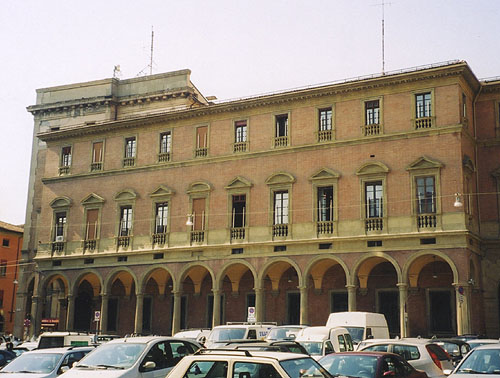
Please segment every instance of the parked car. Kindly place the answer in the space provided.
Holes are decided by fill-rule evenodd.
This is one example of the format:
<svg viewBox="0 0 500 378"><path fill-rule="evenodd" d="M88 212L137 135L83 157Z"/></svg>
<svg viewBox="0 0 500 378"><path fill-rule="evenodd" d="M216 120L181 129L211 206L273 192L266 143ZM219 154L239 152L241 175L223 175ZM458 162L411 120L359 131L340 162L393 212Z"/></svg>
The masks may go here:
<svg viewBox="0 0 500 378"><path fill-rule="evenodd" d="M449 377L450 378L477 378L497 377L500 373L500 344L489 344L487 345L479 346L471 350L469 354L462 360Z"/></svg>
<svg viewBox="0 0 500 378"><path fill-rule="evenodd" d="M64 378L81 377L87 377L97 374L100 378L123 377L164 377L184 356L192 354L201 348L200 344L185 339L168 337L154 336L141 337L116 338L101 345L84 358L69 371L64 374Z"/></svg>
<svg viewBox="0 0 500 378"><path fill-rule="evenodd" d="M38 343L37 349L52 348L71 346L86 346L93 345L95 341L95 335L90 334L85 332L45 332L40 335Z"/></svg>
<svg viewBox="0 0 500 378"><path fill-rule="evenodd" d="M298 332L308 326L302 325L284 325L282 326L276 326L271 329L267 335L265 339L268 342L290 340L294 340L296 337Z"/></svg>
<svg viewBox="0 0 500 378"><path fill-rule="evenodd" d="M433 342L441 347L449 354L452 359L454 366L456 366L470 350L471 348L467 342L459 339L449 338L438 338L436 339L431 339Z"/></svg>
<svg viewBox="0 0 500 378"><path fill-rule="evenodd" d="M214 327L206 338L205 347L208 348L220 347L223 343L234 340L253 339L264 340L268 333L277 323L270 323L266 322L258 323L232 322L228 322L227 324Z"/></svg>
<svg viewBox="0 0 500 378"><path fill-rule="evenodd" d="M68 370L72 367L74 363L78 361L95 348L91 347L63 347L61 348L49 348L38 350L28 351L22 354L13 360L2 369L0 373L9 373L8 378L49 378L56 377Z"/></svg>
<svg viewBox="0 0 500 378"><path fill-rule="evenodd" d="M241 350L233 350L208 349L202 350L195 354L184 358L167 376L167 378L192 377L201 378L258 378L262 377L285 378L314 377L317 378L334 378L328 372L311 357L300 354L277 352L269 352Z"/></svg>
<svg viewBox="0 0 500 378"><path fill-rule="evenodd" d="M326 325L332 327L336 326L339 327L345 327L351 335L354 344L357 344L363 340L371 338L389 338L389 331L386 319L384 315L379 313L350 311L346 312L336 312L329 315Z"/></svg>
<svg viewBox="0 0 500 378"><path fill-rule="evenodd" d="M472 339L474 340L470 340L466 343L468 343L471 349L473 349L479 346L485 345L498 344L500 343L500 340L498 339Z"/></svg>
<svg viewBox="0 0 500 378"><path fill-rule="evenodd" d="M357 350L366 351L372 351L389 352L397 354L404 358L411 365L415 368L426 372L429 377L439 377L444 378L448 372L453 371L453 363L450 356L438 345L433 343L430 339L416 338L405 338L401 339L392 339L364 341L362 348Z"/></svg>
<svg viewBox="0 0 500 378"><path fill-rule="evenodd" d="M300 343L293 341L282 341L268 342L257 340L240 340L242 341L228 343L222 348L227 349L231 349L231 348L243 350L251 350L272 351L276 351L294 353L309 355L307 351Z"/></svg>
<svg viewBox="0 0 500 378"><path fill-rule="evenodd" d="M182 330L174 334L173 337L180 338L184 338L188 339L193 340L203 345L205 342L207 337L210 333L210 329L199 328L197 329L190 329Z"/></svg>
<svg viewBox="0 0 500 378"><path fill-rule="evenodd" d="M318 359L322 356L335 352L353 351L353 346L350 334L346 328L342 327L314 326L316 327L308 327L301 330L297 335L295 341L299 342L307 351L314 358Z"/></svg>
<svg viewBox="0 0 500 378"><path fill-rule="evenodd" d="M17 355L15 352L6 350L0 350L0 367L4 366L17 357Z"/></svg>
<svg viewBox="0 0 500 378"><path fill-rule="evenodd" d="M344 376L358 378L381 378L385 377L428 378L427 374L423 371L417 370L400 356L392 353L378 352L345 352L327 355L321 358L318 362L334 376Z"/></svg>

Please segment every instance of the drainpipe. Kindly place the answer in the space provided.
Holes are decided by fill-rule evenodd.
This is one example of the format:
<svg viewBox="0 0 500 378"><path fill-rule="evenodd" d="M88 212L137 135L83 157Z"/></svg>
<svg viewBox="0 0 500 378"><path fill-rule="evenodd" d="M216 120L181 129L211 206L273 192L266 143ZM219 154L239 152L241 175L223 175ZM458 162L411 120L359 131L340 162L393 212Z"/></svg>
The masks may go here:
<svg viewBox="0 0 500 378"><path fill-rule="evenodd" d="M16 286L19 284L14 282L18 281L17 280L17 273L19 266L19 258L20 248L21 246L20 241L21 237L18 236L17 239L16 256L14 272L14 276L12 294L11 308L9 322L12 323L13 317L14 312L15 314L14 303L15 302Z"/></svg>

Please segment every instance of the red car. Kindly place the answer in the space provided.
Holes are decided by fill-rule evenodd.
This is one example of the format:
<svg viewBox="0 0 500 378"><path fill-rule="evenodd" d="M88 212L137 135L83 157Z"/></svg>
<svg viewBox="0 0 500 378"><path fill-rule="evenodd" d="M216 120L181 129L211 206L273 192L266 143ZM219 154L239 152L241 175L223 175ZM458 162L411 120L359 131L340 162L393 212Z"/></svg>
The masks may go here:
<svg viewBox="0 0 500 378"><path fill-rule="evenodd" d="M384 352L344 352L326 355L318 361L328 372L334 376L341 376L365 378L401 377L410 378L428 378L427 374L414 368L400 356L396 354Z"/></svg>

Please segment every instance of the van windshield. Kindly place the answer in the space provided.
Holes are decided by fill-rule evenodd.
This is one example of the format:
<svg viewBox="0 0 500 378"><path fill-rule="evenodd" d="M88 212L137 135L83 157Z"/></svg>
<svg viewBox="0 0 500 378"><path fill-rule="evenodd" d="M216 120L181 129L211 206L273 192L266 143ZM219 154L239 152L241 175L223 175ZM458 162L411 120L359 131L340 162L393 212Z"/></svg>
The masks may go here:
<svg viewBox="0 0 500 378"><path fill-rule="evenodd" d="M364 328L362 327L344 327L348 330L353 342L358 343L363 340L364 330Z"/></svg>
<svg viewBox="0 0 500 378"><path fill-rule="evenodd" d="M40 339L38 346L38 349L55 348L64 346L64 336L41 336Z"/></svg>
<svg viewBox="0 0 500 378"><path fill-rule="evenodd" d="M214 341L228 341L233 340L244 339L246 330L246 328L217 328L213 329L209 337L209 340Z"/></svg>
<svg viewBox="0 0 500 378"><path fill-rule="evenodd" d="M320 342L300 341L302 342L299 342L307 351L310 355L322 355L322 348L323 344L324 343Z"/></svg>

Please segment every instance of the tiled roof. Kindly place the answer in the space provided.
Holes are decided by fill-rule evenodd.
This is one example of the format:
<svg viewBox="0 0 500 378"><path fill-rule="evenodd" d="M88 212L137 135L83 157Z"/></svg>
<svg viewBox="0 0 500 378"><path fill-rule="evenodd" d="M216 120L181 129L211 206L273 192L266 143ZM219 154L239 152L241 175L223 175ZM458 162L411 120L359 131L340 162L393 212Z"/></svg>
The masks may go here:
<svg viewBox="0 0 500 378"><path fill-rule="evenodd" d="M21 226L14 225L4 222L0 221L0 229L2 229L8 231L23 233L24 231L24 225L19 225Z"/></svg>

